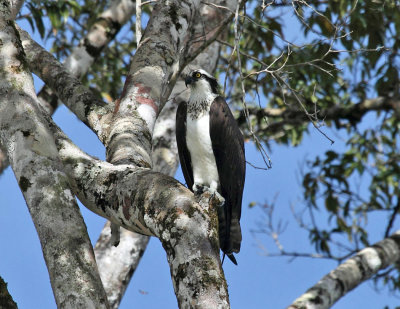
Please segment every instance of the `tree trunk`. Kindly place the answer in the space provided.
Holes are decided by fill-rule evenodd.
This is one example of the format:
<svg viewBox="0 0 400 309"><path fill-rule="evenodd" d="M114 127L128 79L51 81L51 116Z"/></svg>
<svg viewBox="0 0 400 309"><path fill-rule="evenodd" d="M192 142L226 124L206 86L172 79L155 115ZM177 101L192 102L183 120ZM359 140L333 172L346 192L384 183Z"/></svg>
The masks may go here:
<svg viewBox="0 0 400 309"><path fill-rule="evenodd" d="M70 189L69 179L59 158L57 149L47 121L42 117L34 89L32 77L28 71L21 42L14 24L10 17L9 2L3 2L2 9L0 13L0 35L2 44L0 46L0 62L2 66L0 76L0 143L5 146L8 157L24 197L38 233L56 301L59 308L108 308L105 292L101 284L95 261L94 255L84 222L73 194Z"/></svg>

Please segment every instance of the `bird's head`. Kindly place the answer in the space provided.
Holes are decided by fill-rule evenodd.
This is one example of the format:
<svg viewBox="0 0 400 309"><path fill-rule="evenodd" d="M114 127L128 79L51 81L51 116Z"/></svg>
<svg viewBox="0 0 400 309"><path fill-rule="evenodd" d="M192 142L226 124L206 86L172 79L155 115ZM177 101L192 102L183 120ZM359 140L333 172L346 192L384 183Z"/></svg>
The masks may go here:
<svg viewBox="0 0 400 309"><path fill-rule="evenodd" d="M192 72L185 78L185 85L190 87L192 91L200 90L201 91L210 91L214 94L218 95L218 90L219 86L217 81L215 77L211 75L207 72L201 69L197 69L197 70L190 71Z"/></svg>

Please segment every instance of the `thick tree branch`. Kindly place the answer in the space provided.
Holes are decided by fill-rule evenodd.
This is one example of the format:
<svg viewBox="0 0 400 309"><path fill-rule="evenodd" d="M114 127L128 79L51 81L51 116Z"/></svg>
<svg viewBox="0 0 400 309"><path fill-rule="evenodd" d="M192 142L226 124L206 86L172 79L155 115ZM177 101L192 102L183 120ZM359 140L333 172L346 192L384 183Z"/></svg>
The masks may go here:
<svg viewBox="0 0 400 309"><path fill-rule="evenodd" d="M112 161L116 163L122 163L116 155L114 154L118 152L118 146L122 144L120 137L123 135L124 142L125 141L129 140L131 147L135 151L128 153L127 157L133 158L133 160L127 162L133 162L137 165L147 167L151 161L145 156L150 152L146 140L148 140L148 134L137 134L143 126L143 124L140 120L135 114L129 116L129 112L125 114L126 110L121 113L121 111L125 107L123 103L119 105L117 105L114 120L117 120L113 124L111 134L107 142L107 147L108 153L108 158ZM94 205L91 205L93 210L100 214L104 216L109 217L115 222L115 219L121 221L121 216L120 216L106 207L100 202L101 210ZM151 231L142 220L139 220L130 225L129 228L144 233L150 233ZM226 286L219 284L218 288L222 289L222 295L217 295L219 303L221 300L224 302L223 297L227 298L226 291ZM178 291L181 286L175 285L177 293L178 299L182 296L181 290L178 295ZM206 303L213 299L209 294L204 302ZM166 11L164 7L163 13L166 15L170 14L170 10ZM167 70L169 65L172 63L168 63L168 58L167 61L163 64L167 63ZM120 138L114 143L116 135ZM219 275L218 278L223 281L223 276ZM176 67L171 69L177 74ZM176 27L180 28L183 26L174 24ZM164 58L165 54L165 50L161 53ZM132 131L134 136L128 137ZM193 292L187 289L186 293L191 293ZM143 105L143 100L140 102L140 100L135 100L139 102ZM180 302L186 302L185 297ZM140 108L141 106L138 107L139 114L141 113ZM79 186L75 187L78 193ZM141 116L146 115L146 112L141 114ZM176 279L176 283L180 282L179 279ZM85 186L83 191L88 190ZM169 46L175 47L173 43ZM178 37L174 37L175 40L180 38ZM200 300L199 305L204 301ZM122 113L125 117L120 117ZM153 174L151 178L156 178ZM80 196L83 201L84 201L83 196ZM174 266L179 267L179 263ZM174 269L173 264L170 269ZM84 203L86 206L91 204ZM171 85L166 87L168 88L173 86ZM193 12L196 10L192 10L189 12ZM81 118L83 118L82 112L81 114ZM86 191L84 195L88 195ZM128 132L127 136L124 134ZM105 169L103 165L102 170ZM158 26L160 29L160 25L155 25ZM168 77L172 77L169 74ZM152 83L150 86L154 86ZM90 202L87 199L86 202ZM196 280L193 276L193 280ZM145 119L146 121L150 118ZM77 109L77 114L79 111ZM157 21L154 23L157 24ZM98 201L96 201L96 205ZM117 222L121 224L121 222ZM124 223L123 225L128 223ZM148 122L145 123L149 124ZM82 175L78 176L81 177ZM112 145L109 144L112 143ZM77 177L77 175L74 176ZM218 247L217 250L218 253ZM225 302L226 305L226 299ZM158 32L160 31L155 31ZM176 42L171 42L174 43ZM139 49L140 51L140 46ZM162 50L158 51L159 52ZM225 293L224 291L225 288ZM129 110L129 106L128 107Z"/></svg>
<svg viewBox="0 0 400 309"><path fill-rule="evenodd" d="M110 222L107 222L102 231L94 249L97 263L110 306L110 308L118 308L121 300L129 283L131 278L134 273L145 250L149 241L149 237L141 234L134 233L125 229L121 229L119 246L114 247L111 238L111 227Z"/></svg>
<svg viewBox="0 0 400 309"><path fill-rule="evenodd" d="M101 233L98 241L94 249L95 251L96 259L111 308L117 308L136 269L149 241L149 237L121 229L120 241L118 246L114 248L110 233L110 223L106 223ZM178 165L177 147L175 137L175 116L177 104L183 95L188 94L181 80L176 85L171 96L174 99L169 100L159 116L155 125L153 137L153 144L152 159L154 166L154 170L170 176L174 175Z"/></svg>
<svg viewBox="0 0 400 309"><path fill-rule="evenodd" d="M347 293L374 275L380 270L387 268L391 264L396 263L400 261L400 231L398 231L391 236L381 241L370 247L364 249L332 271L327 275L321 279L318 283L297 299L287 309L325 309L330 307Z"/></svg>
<svg viewBox="0 0 400 309"><path fill-rule="evenodd" d="M107 299L98 274L93 252L87 231L74 196L70 189L70 183L61 163L54 140L46 121L41 115L33 84L32 76L28 72L22 45L13 21L10 20L9 2L4 1L0 13L0 98L0 142L6 148L7 154L38 233L56 301L59 308L108 308Z"/></svg>
<svg viewBox="0 0 400 309"><path fill-rule="evenodd" d="M59 62L55 58L32 39L26 31L19 30L25 52L30 70L41 78L56 94L64 103L78 118L92 129L96 133L100 140L104 142L107 132L106 127L112 115L109 105L100 100L85 86L75 77L67 71L65 67Z"/></svg>
<svg viewBox="0 0 400 309"><path fill-rule="evenodd" d="M161 102L162 95L165 91L167 85L172 89L181 68L179 62L181 56L184 52L185 44L188 40L189 32L196 11L200 5L200 1L187 2L167 1L158 1L154 8L150 19L141 41L131 63L130 71L127 77L117 113L121 116L129 112L129 106L134 106L141 118L145 120L149 132L153 131L155 121L158 114L169 95Z"/></svg>

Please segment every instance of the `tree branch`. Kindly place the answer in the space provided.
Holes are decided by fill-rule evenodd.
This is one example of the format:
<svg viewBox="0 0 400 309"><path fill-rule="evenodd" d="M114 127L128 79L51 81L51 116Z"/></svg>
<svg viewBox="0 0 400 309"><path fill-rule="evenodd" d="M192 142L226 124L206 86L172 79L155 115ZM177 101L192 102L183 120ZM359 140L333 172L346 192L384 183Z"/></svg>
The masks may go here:
<svg viewBox="0 0 400 309"><path fill-rule="evenodd" d="M337 105L318 112L316 120L327 121L334 121L338 123L342 120L347 120L354 125L361 121L362 117L371 111L381 111L396 110L399 103L398 101L383 97L379 97L372 99L368 99L348 107ZM249 107L248 112L251 118L256 119L258 123L264 122L265 117L274 120L260 128L266 134L271 135L275 135L285 130L284 129L285 125L296 125L305 124L310 121L308 116L303 111L290 107L284 108L266 108L262 109L255 107ZM241 112L237 118L238 124L243 128L246 124L246 118L244 112Z"/></svg>
<svg viewBox="0 0 400 309"><path fill-rule="evenodd" d="M85 86L75 77L59 62L55 58L32 39L27 32L19 28L19 32L27 59L30 70L41 78L56 94L59 99L63 101L66 106L84 123L96 133L96 134L103 143L106 138L106 128L111 117L112 117L111 107L100 100Z"/></svg>
<svg viewBox="0 0 400 309"><path fill-rule="evenodd" d="M389 234L393 226L393 224L397 215L399 214L400 208L400 198L397 198L397 203L393 210L392 214L391 215L387 226L386 229L385 233L385 237L389 237Z"/></svg>
<svg viewBox="0 0 400 309"><path fill-rule="evenodd" d="M100 274L107 296L111 308L117 309L128 285L147 246L149 240L148 236L137 234L122 228L121 230L119 246L115 247L111 239L111 226L109 220L102 230L99 238L94 249L96 259Z"/></svg>
<svg viewBox="0 0 400 309"><path fill-rule="evenodd" d="M321 279L318 283L297 299L287 309L324 309L329 308L337 301L347 293L374 275L380 270L384 269L392 264L400 261L400 230L389 237L381 241L370 247L364 249L332 271L327 275Z"/></svg>

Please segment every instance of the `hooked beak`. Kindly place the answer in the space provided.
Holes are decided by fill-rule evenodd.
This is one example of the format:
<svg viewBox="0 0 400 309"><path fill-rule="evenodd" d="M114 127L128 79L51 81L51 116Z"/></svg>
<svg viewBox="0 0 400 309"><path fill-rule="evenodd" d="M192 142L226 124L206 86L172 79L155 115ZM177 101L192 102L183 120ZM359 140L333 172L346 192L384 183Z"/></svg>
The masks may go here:
<svg viewBox="0 0 400 309"><path fill-rule="evenodd" d="M185 78L185 85L187 88L188 85L193 83L193 78L190 76L189 76Z"/></svg>

